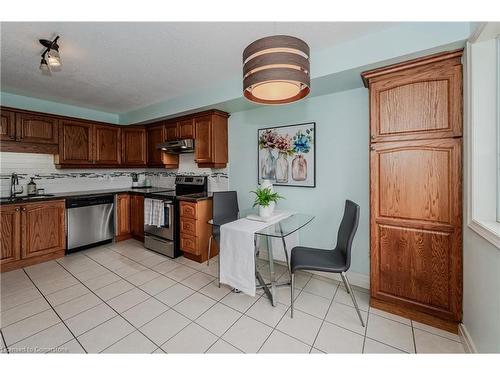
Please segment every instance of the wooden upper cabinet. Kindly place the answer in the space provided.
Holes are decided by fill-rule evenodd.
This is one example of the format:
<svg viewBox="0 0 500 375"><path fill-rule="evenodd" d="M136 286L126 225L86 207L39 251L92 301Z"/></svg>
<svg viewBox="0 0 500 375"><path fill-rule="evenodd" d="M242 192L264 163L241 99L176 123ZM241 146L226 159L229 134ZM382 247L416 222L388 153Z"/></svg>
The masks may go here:
<svg viewBox="0 0 500 375"><path fill-rule="evenodd" d="M148 166L162 166L162 150L157 149L157 145L165 141L165 128L163 123L158 125L149 127L147 129L148 156L147 161Z"/></svg>
<svg viewBox="0 0 500 375"><path fill-rule="evenodd" d="M65 200L44 202L23 205L21 209L21 225L23 232L21 242L23 259L36 257L65 249L66 245L65 220Z"/></svg>
<svg viewBox="0 0 500 375"><path fill-rule="evenodd" d="M194 119L187 119L178 122L178 128L179 136L178 134L179 139L193 139L195 136L195 132Z"/></svg>
<svg viewBox="0 0 500 375"><path fill-rule="evenodd" d="M57 168L88 167L109 167L148 166L174 169L179 167L179 155L167 153L156 148L159 143L183 139L195 139L197 166L204 168L222 168L226 166L228 158L227 145L227 114L221 111L213 110L169 120L168 122L161 121L151 125L138 125L127 127L60 116L14 109L6 107L1 107L0 138L2 151L11 152L24 152L54 154L54 161Z"/></svg>
<svg viewBox="0 0 500 375"><path fill-rule="evenodd" d="M202 117L196 118L195 122L196 130L197 137L195 141L195 159L197 163L211 163L213 158L212 141L212 125L211 116L204 116Z"/></svg>
<svg viewBox="0 0 500 375"><path fill-rule="evenodd" d="M179 131L178 123L174 122L175 123L169 123L165 124L165 140L168 141L173 141L179 139Z"/></svg>
<svg viewBox="0 0 500 375"><path fill-rule="evenodd" d="M424 59L419 59L374 70L361 74L370 89L370 112L371 142L453 137L462 136L462 80L461 51L437 55Z"/></svg>
<svg viewBox="0 0 500 375"><path fill-rule="evenodd" d="M60 121L59 136L59 153L56 157L56 164L65 165L63 164L78 165L82 165L93 164L93 152L94 136L93 125L90 123L65 120Z"/></svg>
<svg viewBox="0 0 500 375"><path fill-rule="evenodd" d="M20 112L16 114L16 139L23 142L54 144L58 144L58 119L54 117Z"/></svg>
<svg viewBox="0 0 500 375"><path fill-rule="evenodd" d="M153 126L147 128L148 152L148 158L147 165L161 167L169 169L178 168L179 162L179 156L175 154L169 154L157 148L157 145L160 143L165 142L166 138L166 127L162 122L161 124Z"/></svg>
<svg viewBox="0 0 500 375"><path fill-rule="evenodd" d="M121 129L122 139L122 164L129 166L145 166L147 161L146 136L146 130L143 128L132 128L124 127Z"/></svg>
<svg viewBox="0 0 500 375"><path fill-rule="evenodd" d="M195 118L195 132L196 136L195 141L195 160L200 168L221 168L225 167L228 161L228 157L227 144L228 140L227 123L227 116L218 114L213 114Z"/></svg>
<svg viewBox="0 0 500 375"><path fill-rule="evenodd" d="M0 205L0 228L1 232L0 245L0 264L5 264L11 262L17 261L21 259L21 252L20 248L21 240L21 222L20 207L13 205Z"/></svg>
<svg viewBox="0 0 500 375"><path fill-rule="evenodd" d="M122 152L121 145L121 129L115 126L98 125L94 125L94 161L96 164L113 165L119 165L121 162L121 156Z"/></svg>
<svg viewBox="0 0 500 375"><path fill-rule="evenodd" d="M7 110L2 109L0 113L1 117L0 130L0 140L5 141L15 141L16 137L15 118L15 112Z"/></svg>

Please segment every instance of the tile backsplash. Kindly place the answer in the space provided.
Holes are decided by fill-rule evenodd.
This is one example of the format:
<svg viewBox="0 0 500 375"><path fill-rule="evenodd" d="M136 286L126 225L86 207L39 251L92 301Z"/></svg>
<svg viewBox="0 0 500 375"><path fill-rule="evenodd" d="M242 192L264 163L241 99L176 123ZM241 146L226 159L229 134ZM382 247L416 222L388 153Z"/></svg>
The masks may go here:
<svg viewBox="0 0 500 375"><path fill-rule="evenodd" d="M179 174L196 174L209 176L208 183L209 191L223 191L228 189L228 178L226 169L199 169L194 160L194 154L180 154L179 170L170 170L151 168L111 169L55 169L52 155L41 154L21 153L0 152L0 195L4 197L10 194L10 174L14 172L19 173L19 184L24 187L26 193L26 184L30 181L30 177L34 177L38 188L44 188L46 193L57 193L75 191L81 191L101 189L128 188L132 185L131 173L134 172L138 174L140 182L147 178L151 180L152 186L165 187L175 187L175 176Z"/></svg>

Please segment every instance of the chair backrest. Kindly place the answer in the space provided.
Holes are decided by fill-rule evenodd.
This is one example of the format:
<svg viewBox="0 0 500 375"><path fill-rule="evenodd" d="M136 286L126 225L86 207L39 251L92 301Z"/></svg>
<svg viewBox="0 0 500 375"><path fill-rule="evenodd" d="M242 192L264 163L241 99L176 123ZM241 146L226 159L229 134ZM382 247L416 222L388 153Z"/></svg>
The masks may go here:
<svg viewBox="0 0 500 375"><path fill-rule="evenodd" d="M346 270L350 268L351 254L351 249L354 236L357 230L358 225L359 221L360 209L359 205L349 200L346 200L345 205L344 213L338 232L336 250L341 251L345 258L346 262Z"/></svg>
<svg viewBox="0 0 500 375"><path fill-rule="evenodd" d="M213 192L213 208L212 217L215 222L222 220L237 220L239 211L236 191L226 191L222 192Z"/></svg>

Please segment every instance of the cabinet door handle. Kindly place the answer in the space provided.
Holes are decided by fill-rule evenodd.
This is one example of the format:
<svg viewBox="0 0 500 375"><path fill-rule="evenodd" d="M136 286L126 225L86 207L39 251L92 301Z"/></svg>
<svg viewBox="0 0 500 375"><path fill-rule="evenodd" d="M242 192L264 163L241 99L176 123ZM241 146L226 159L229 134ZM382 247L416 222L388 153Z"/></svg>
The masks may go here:
<svg viewBox="0 0 500 375"><path fill-rule="evenodd" d="M24 207L23 206L22 211L26 211L26 208Z"/></svg>
<svg viewBox="0 0 500 375"><path fill-rule="evenodd" d="M374 140L372 139L375 139L375 137L376 136L372 135L371 134L370 139Z"/></svg>
<svg viewBox="0 0 500 375"><path fill-rule="evenodd" d="M16 208L15 211L18 212L20 211L20 208Z"/></svg>
<svg viewBox="0 0 500 375"><path fill-rule="evenodd" d="M373 146L370 146L370 151L374 151L375 150Z"/></svg>

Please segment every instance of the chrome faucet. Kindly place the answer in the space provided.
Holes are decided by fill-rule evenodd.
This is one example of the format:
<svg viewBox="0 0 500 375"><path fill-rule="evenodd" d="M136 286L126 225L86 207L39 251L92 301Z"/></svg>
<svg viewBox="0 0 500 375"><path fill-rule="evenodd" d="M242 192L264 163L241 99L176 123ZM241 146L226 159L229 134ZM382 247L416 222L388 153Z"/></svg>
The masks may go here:
<svg viewBox="0 0 500 375"><path fill-rule="evenodd" d="M17 188L18 186L19 188L19 181L18 174L14 172L14 173L11 174L11 178L10 197L11 199L15 198L16 195L19 194L23 193L23 188L24 187L20 186L21 190L19 192Z"/></svg>

